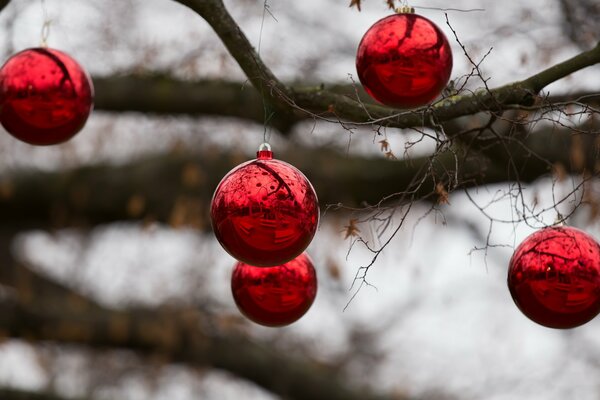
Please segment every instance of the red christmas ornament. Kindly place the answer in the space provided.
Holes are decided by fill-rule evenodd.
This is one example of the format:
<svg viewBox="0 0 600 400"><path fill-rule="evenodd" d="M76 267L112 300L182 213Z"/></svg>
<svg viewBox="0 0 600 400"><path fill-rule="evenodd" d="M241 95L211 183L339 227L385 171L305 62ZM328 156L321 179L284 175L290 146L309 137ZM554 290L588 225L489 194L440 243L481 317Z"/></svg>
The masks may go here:
<svg viewBox="0 0 600 400"><path fill-rule="evenodd" d="M276 327L291 324L304 315L311 306L315 298L317 290L317 282L315 270L312 262L305 252L291 261L279 266L269 267L254 267L238 261L233 272L231 284L234 299L239 309L247 318L261 325Z"/></svg>
<svg viewBox="0 0 600 400"><path fill-rule="evenodd" d="M307 178L297 169L291 165L282 161L273 159L273 154L268 146L257 153L257 159L241 164L228 173L219 184L213 196L211 208L211 221L215 235L225 250L235 258L245 263L256 266L274 266L283 264L293 259L303 252L310 243L317 229L319 218L319 208L316 193Z"/></svg>
<svg viewBox="0 0 600 400"><path fill-rule="evenodd" d="M551 227L537 231L525 239L517 248L510 261L508 273L508 287L517 306L528 318L542 325L553 328L572 328L583 324L594 318L600 311L600 247L594 238L582 231L571 227Z"/></svg>
<svg viewBox="0 0 600 400"><path fill-rule="evenodd" d="M0 121L6 130L16 138L34 145L51 145L66 141L76 134L84 125L93 107L93 88L91 80L87 73L73 58L58 50L46 48L30 48L13 55L0 69Z"/></svg>
<svg viewBox="0 0 600 400"><path fill-rule="evenodd" d="M376 100L388 106L399 108L413 108L428 104L438 96L448 83L453 63L451 48L446 37L439 27L428 19L405 9L400 13L383 18L370 27L361 40L357 51L356 66L359 78L366 91Z"/></svg>

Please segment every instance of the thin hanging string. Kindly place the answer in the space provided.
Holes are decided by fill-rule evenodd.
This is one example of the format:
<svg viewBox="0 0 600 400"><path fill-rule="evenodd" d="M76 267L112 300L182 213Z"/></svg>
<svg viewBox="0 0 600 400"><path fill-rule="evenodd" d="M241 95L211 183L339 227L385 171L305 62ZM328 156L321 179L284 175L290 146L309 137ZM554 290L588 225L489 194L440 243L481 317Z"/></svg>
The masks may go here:
<svg viewBox="0 0 600 400"><path fill-rule="evenodd" d="M264 88L261 83L260 91L263 104L264 118L263 143L268 143L271 135L268 131L268 125L270 121L274 116L274 112L270 108L265 100L264 95ZM267 12L276 22L277 20L270 11L269 8L268 0L264 0L263 7L263 11L259 35L258 47L257 51L259 58L260 56L261 49L263 30Z"/></svg>
<svg viewBox="0 0 600 400"><path fill-rule="evenodd" d="M43 23L41 33L41 47L48 47L48 39L50 32L50 26L52 21L49 17L48 12L46 5L46 1L45 0L41 0L41 4L43 17L44 22Z"/></svg>

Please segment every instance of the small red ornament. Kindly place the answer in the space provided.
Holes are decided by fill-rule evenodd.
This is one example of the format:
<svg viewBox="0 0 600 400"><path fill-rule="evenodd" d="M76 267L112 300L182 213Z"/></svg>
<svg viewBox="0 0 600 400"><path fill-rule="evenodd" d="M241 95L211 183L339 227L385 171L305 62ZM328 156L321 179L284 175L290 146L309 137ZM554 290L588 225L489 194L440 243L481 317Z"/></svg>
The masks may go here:
<svg viewBox="0 0 600 400"><path fill-rule="evenodd" d="M527 237L517 248L510 261L508 273L508 286L515 303L524 314L533 321L550 328L572 328L583 324L594 318L600 311L600 247L594 238L582 231L571 227L550 227L538 231Z"/></svg>
<svg viewBox="0 0 600 400"><path fill-rule="evenodd" d="M317 290L317 280L313 263L305 252L291 261L279 266L269 267L254 267L238 261L233 272L231 284L233 297L239 309L247 318L261 325L276 327L291 324L304 315L311 306L315 298Z"/></svg>
<svg viewBox="0 0 600 400"><path fill-rule="evenodd" d="M46 48L30 48L13 55L0 69L0 121L6 130L15 137L25 142L36 145L51 145L66 141L79 132L84 125L91 111L93 104L93 87L90 77L82 67L70 56L58 50Z"/></svg>
<svg viewBox="0 0 600 400"><path fill-rule="evenodd" d="M256 266L275 266L283 264L293 259L303 252L310 243L317 229L319 218L319 208L316 193L308 180L298 169L287 163L274 159L270 147L257 152L257 159L249 161L236 167L221 180L213 196L211 207L211 221L215 235L225 250L235 258L245 263Z"/></svg>
<svg viewBox="0 0 600 400"><path fill-rule="evenodd" d="M359 78L366 91L376 100L388 106L399 108L413 108L428 104L438 96L447 84L451 74L453 62L451 48L446 37L439 27L425 17L405 11L383 18L370 27L361 40L357 51L356 66Z"/></svg>

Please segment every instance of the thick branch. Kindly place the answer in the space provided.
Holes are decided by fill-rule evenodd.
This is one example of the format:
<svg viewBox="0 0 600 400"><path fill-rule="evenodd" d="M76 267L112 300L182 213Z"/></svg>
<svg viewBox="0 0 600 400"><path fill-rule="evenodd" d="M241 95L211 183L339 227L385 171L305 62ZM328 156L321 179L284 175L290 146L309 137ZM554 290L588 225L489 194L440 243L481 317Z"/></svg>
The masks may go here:
<svg viewBox="0 0 600 400"><path fill-rule="evenodd" d="M19 337L35 340L77 344L101 348L123 347L145 353L161 355L166 361L179 362L194 366L204 366L208 365L227 370L251 381L285 398L301 400L325 399L330 400L383 400L388 398L345 385L336 371L300 356L282 355L269 343L257 343L234 331L220 329L204 320L202 315L196 310L175 310L171 309L155 310L142 309L123 311L100 310L75 312L68 310L52 312L5 301L0 304L0 329L12 337Z"/></svg>
<svg viewBox="0 0 600 400"><path fill-rule="evenodd" d="M95 302L75 292L69 288L34 271L14 258L12 245L14 239L19 232L10 230L4 225L0 230L0 284L5 287L9 287L13 289L12 293L21 303L29 304L41 298L44 298L43 307L54 310L77 309L95 309L99 307Z"/></svg>
<svg viewBox="0 0 600 400"><path fill-rule="evenodd" d="M10 2L10 0L0 0L0 11L2 11Z"/></svg>
<svg viewBox="0 0 600 400"><path fill-rule="evenodd" d="M124 166L89 166L66 172L21 171L7 178L6 189L0 192L0 219L5 227L16 229L90 225L128 219L148 219L166 222L175 226L186 224L201 228L209 228L206 212L214 189L223 175L243 159L235 154L212 154L177 154L149 157ZM348 205L374 204L392 193L408 193L394 197L399 201L426 198L434 194L435 182L452 182L458 177L458 188L516 180L531 181L551 172L552 164L561 163L568 171L579 172L580 168L570 169L570 152L572 137L570 130L560 132L542 131L529 135L526 142L509 142L510 160L505 157L489 158L475 153L464 159L455 157L451 151L438 154L434 161L427 157L396 161L374 158L351 158L333 151L308 149L297 146L290 152L276 152L276 156L295 165L310 178L323 205L341 203ZM580 138L587 170L594 171L597 156L592 135ZM489 149L488 153L504 154L507 150L501 143L493 141L486 146L494 145L498 149ZM414 186L424 178L423 186Z"/></svg>
<svg viewBox="0 0 600 400"><path fill-rule="evenodd" d="M600 63L600 42L593 49L579 54L565 61L555 65L530 77L522 82L521 86L529 89L536 93L540 91L546 86L584 68Z"/></svg>
<svg viewBox="0 0 600 400"><path fill-rule="evenodd" d="M264 64L236 23L226 11L221 0L174 0L188 6L208 21L242 69L253 83L270 101L280 104L286 103L293 110L302 110L323 116L328 115L344 120L362 123L372 123L401 128L428 126L484 111L501 111L516 105L530 106L534 103L536 94L547 85L574 72L600 62L600 47L580 54L566 61L523 80L490 90L480 90L471 94L453 96L425 109L411 112L403 112L385 107L361 103L350 98L333 93L321 87L287 89ZM271 88L267 92L263 91L265 83Z"/></svg>
<svg viewBox="0 0 600 400"><path fill-rule="evenodd" d="M94 85L96 90L95 103L95 109L119 112L133 111L163 115L174 115L178 114L228 116L250 120L262 124L265 118L265 114L260 93L253 87L240 82L231 82L214 80L198 81L182 81L163 76L123 76L107 78L94 77ZM306 118L306 115L300 116L293 113L276 113L268 123L285 134L295 123Z"/></svg>
<svg viewBox="0 0 600 400"><path fill-rule="evenodd" d="M222 0L174 0L192 9L205 19L213 29L222 41L230 53L236 60L248 78L257 89L262 93L263 97L273 105L282 108L282 96L286 96L288 90L286 86L281 83L263 62L247 38L228 12L223 4Z"/></svg>
<svg viewBox="0 0 600 400"><path fill-rule="evenodd" d="M279 351L270 343L259 343L249 339L243 333L231 328L219 328L219 317L204 313L197 309L136 309L116 311L103 308L92 301L83 298L70 289L55 283L16 263L10 252L10 238L8 234L1 240L0 265L0 283L16 289L0 299L0 335L34 341L50 341L66 344L75 344L98 348L125 348L145 354L158 355L167 362L178 362L193 366L209 366L226 370L240 377L251 381L285 398L302 400L315 399L339 400L346 399L384 400L388 398L348 385L336 369L313 361L306 357L295 357ZM5 271L27 271L29 279L14 279L15 274ZM60 400L50 395L40 394L30 398L44 400ZM2 393L9 393L16 399L20 392L0 390L0 398L10 400Z"/></svg>
<svg viewBox="0 0 600 400"><path fill-rule="evenodd" d="M364 123L373 122L392 127L405 128L424 126L432 126L436 123L446 122L456 118L484 111L492 111L497 112L508 109L516 105L530 106L534 104L536 95L546 86L572 73L587 67L600 63L600 43L595 48L533 75L524 80L503 86L489 91L481 89L472 94L454 96L447 98L420 112L415 111L401 112L385 107L361 103L320 88L295 89L293 99L296 106L317 113L325 113L330 110L340 119Z"/></svg>
<svg viewBox="0 0 600 400"><path fill-rule="evenodd" d="M0 201L0 218L5 226L11 226L15 229L43 228L78 225L92 225L120 220L146 218L179 225L185 223L201 228L209 227L206 214L213 192L221 178L243 158L236 154L217 153L213 151L202 154L177 154L154 156L121 166L104 165L83 167L76 170L61 172L20 171L8 178L7 189ZM408 161L392 161L381 158L350 158L335 151L311 149L296 146L291 152L275 152L276 156L293 164L305 173L311 180L323 205L342 202L347 205L358 205L364 202L375 203L388 194L406 190L410 183L428 163L429 158L421 158ZM436 164L444 168L453 169L454 161L448 153ZM478 166L473 170L480 171Z"/></svg>
<svg viewBox="0 0 600 400"><path fill-rule="evenodd" d="M70 397L68 398L56 394L43 392L37 392L21 390L5 388L0 388L0 399L5 400L92 400L89 398L74 398Z"/></svg>

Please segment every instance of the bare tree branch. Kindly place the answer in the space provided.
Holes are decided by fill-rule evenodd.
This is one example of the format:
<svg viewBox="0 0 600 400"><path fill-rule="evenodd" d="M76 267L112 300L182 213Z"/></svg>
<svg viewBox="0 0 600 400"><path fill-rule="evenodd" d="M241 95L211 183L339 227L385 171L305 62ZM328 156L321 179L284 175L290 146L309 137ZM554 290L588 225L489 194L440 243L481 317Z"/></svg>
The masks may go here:
<svg viewBox="0 0 600 400"><path fill-rule="evenodd" d="M222 41L232 56L238 63L250 81L270 104L282 110L287 110L281 98L288 96L288 88L278 80L268 67L264 63L249 41L228 12L221 0L175 0L178 2L189 7L203 17L213 29Z"/></svg>
<svg viewBox="0 0 600 400"><path fill-rule="evenodd" d="M86 226L114 221L147 219L167 222L176 226L183 223L202 229L209 226L205 213L213 192L221 177L239 162L239 155L229 153L212 154L177 154L153 156L122 166L103 165L82 167L75 170L60 172L20 171L6 178L5 184L8 188L0 198L0 218L7 229L34 229L67 226ZM507 147L493 138L481 139L480 147L486 147L485 155L496 155L491 158L475 151L457 161L454 149L439 153L436 157L426 156L403 160L351 157L327 149L311 149L295 146L292 151L275 153L277 157L289 161L306 173L318 192L322 205L343 203L348 206L376 204L384 197L413 190L412 183L425 179L410 198L436 198L436 183L459 179L455 188L460 188L516 180L527 182L551 173L552 166L559 162L567 172L580 173L582 168L572 168L569 150L574 139L571 128L553 132L549 129L530 134L526 139L512 138ZM580 135L585 167L588 171L595 171L597 158L595 135Z"/></svg>
<svg viewBox="0 0 600 400"><path fill-rule="evenodd" d="M210 314L199 309L172 308L112 310L101 307L91 300L84 298L74 291L38 274L14 260L10 251L11 235L7 232L0 242L0 283L16 289L0 298L0 336L87 346L96 349L125 348L145 354L158 355L167 362L184 363L191 366L210 366L228 371L240 377L253 382L285 398L303 400L313 399L342 400L384 400L390 398L347 384L342 374L337 369L312 360L307 357L295 356L280 352L270 343L260 343L250 339L231 324L223 323L227 318ZM63 400L44 394L38 394L34 399ZM7 392L17 396L18 392ZM395 396L394 400L403 400Z"/></svg>
<svg viewBox="0 0 600 400"><path fill-rule="evenodd" d="M600 38L600 31L596 22L600 14L600 5L594 0L559 0L563 13L564 19L563 26L564 30L572 41L581 47L586 47L592 44Z"/></svg>
<svg viewBox="0 0 600 400"><path fill-rule="evenodd" d="M37 392L22 390L13 389L7 388L0 388L0 399L5 400L93 400L90 398L78 398L66 397L51 393Z"/></svg>
<svg viewBox="0 0 600 400"><path fill-rule="evenodd" d="M222 176L239 162L239 155L234 153L216 153L212 150L210 154L178 154L151 156L127 165L116 166L110 165L88 166L61 172L19 171L15 175L6 177L7 192L0 199L0 219L5 227L13 229L34 229L67 226L87 226L121 220L148 218L178 225L180 212L184 212L186 223L199 228L209 227L205 214L213 192ZM311 149L295 145L293 150L285 152L276 151L276 156L297 166L309 177L319 194L319 199L323 205L342 202L347 205L359 205L365 202L373 204L391 193L405 190L414 177L429 161L429 157L417 158L407 161L394 161L381 158L350 158L335 151L324 149ZM438 164L441 168L453 168L454 162L449 154L440 158ZM138 208L129 206L134 199L143 204ZM476 165L474 171L479 171L480 164Z"/></svg>
<svg viewBox="0 0 600 400"><path fill-rule="evenodd" d="M285 355L278 351L269 343L260 343L250 340L240 333L215 325L196 309L137 309L124 311L98 310L50 310L6 300L0 303L0 329L9 336L39 341L48 341L89 346L96 348L126 348L147 354L158 354L167 361L183 363L194 366L211 366L229 371L240 377L247 379L285 398L300 400L326 399L331 400L383 400L392 398L375 394L357 387L348 387L342 376L336 370L301 356ZM395 400L403 399L396 396Z"/></svg>
<svg viewBox="0 0 600 400"><path fill-rule="evenodd" d="M262 124L265 119L265 113L260 93L252 86L239 82L232 82L212 80L194 81L183 81L163 76L121 76L119 77L94 77L95 94L95 108L108 111L121 112L135 111L163 115L171 115L178 114L228 116L250 120ZM283 133L287 133L294 124L307 118L306 114L296 113L277 113L270 119L269 124Z"/></svg>
<svg viewBox="0 0 600 400"><path fill-rule="evenodd" d="M10 0L0 0L0 11L2 11L10 2Z"/></svg>
<svg viewBox="0 0 600 400"><path fill-rule="evenodd" d="M289 88L279 81L262 61L248 40L225 8L221 0L174 0L180 3L186 5L203 17L212 27L253 84L263 93L268 100L280 105L286 103L293 110L305 110L319 116L332 115L339 119L361 123L377 124L402 128L427 126L484 111L501 111L517 105L530 106L535 103L537 93L546 86L572 73L600 62L600 44L590 51L584 52L572 58L522 80L491 90L480 90L474 93L452 96L422 110L401 112L382 106L366 104L334 93L321 87L301 88ZM270 89L264 92L265 85Z"/></svg>

